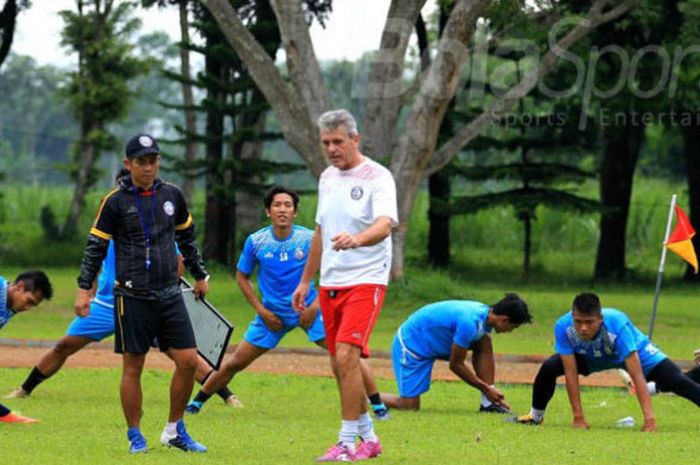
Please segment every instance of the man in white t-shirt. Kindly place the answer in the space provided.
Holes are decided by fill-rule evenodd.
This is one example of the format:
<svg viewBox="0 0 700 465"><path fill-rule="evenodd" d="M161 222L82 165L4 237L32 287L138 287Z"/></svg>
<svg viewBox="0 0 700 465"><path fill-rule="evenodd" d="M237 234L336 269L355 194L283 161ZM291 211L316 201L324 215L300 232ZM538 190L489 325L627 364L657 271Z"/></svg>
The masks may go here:
<svg viewBox="0 0 700 465"><path fill-rule="evenodd" d="M320 176L316 225L306 265L300 282L293 296L293 306L299 311L303 310L311 279L320 268L320 302L332 368L338 382L342 408L342 420L338 443L331 447L318 461L356 461L378 456L382 450L367 409L359 362L361 357L369 357L368 340L382 305L388 282L391 263L391 229L398 224L396 189L393 177L386 168L362 154L359 149L360 138L354 117L346 110L334 110L322 114L318 121L323 149L331 165ZM360 444L356 448L355 441L359 436Z"/></svg>

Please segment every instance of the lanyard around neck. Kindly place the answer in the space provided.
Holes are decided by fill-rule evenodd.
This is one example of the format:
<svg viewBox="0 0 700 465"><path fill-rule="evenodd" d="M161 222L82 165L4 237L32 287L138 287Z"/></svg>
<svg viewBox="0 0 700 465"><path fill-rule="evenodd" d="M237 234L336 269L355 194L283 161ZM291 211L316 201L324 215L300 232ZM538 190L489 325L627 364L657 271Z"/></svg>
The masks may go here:
<svg viewBox="0 0 700 465"><path fill-rule="evenodd" d="M151 265L150 255L151 243L151 226L152 224L146 216L144 210L138 190L138 188L134 185L133 191L135 196L138 213L144 231L145 239L145 247L146 255L145 266L148 271ZM155 223L155 191L152 187L148 192L151 192L151 213L150 217Z"/></svg>

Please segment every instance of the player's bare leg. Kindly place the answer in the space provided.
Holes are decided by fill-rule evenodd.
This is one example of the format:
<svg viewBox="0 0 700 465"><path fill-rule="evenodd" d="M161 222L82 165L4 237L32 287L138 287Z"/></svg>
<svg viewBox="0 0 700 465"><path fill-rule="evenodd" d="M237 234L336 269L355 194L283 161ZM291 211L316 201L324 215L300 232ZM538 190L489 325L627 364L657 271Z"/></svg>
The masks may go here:
<svg viewBox="0 0 700 465"><path fill-rule="evenodd" d="M360 367L362 374L362 379L367 396L374 411L376 419L385 420L389 419L387 407L383 402L377 386L370 366L362 357L360 360ZM329 350L325 338L314 342L320 347Z"/></svg>
<svg viewBox="0 0 700 465"><path fill-rule="evenodd" d="M210 397L215 393L225 388L235 375L246 368L254 361L268 351L267 349L255 346L244 340L238 345L233 353L225 358L219 369L211 374L193 400L187 406L186 413L197 414Z"/></svg>
<svg viewBox="0 0 700 465"><path fill-rule="evenodd" d="M360 365L360 348L346 343L338 342L335 357L330 358L335 362L339 388L340 390L342 418L345 420L355 420L362 414L367 412L365 401L365 392Z"/></svg>
<svg viewBox="0 0 700 465"><path fill-rule="evenodd" d="M194 384L194 379L197 362L197 354L195 349L171 349L169 352L175 364L175 369L172 379L170 389L170 403L169 422L176 422L182 418Z"/></svg>
<svg viewBox="0 0 700 465"><path fill-rule="evenodd" d="M95 341L89 338L80 336L71 336L67 335L62 337L50 351L45 354L36 366L46 377L50 377L60 370L67 358L83 348L90 343Z"/></svg>
<svg viewBox="0 0 700 465"><path fill-rule="evenodd" d="M59 371L69 356L80 350L94 340L81 336L73 336L65 335L49 351L45 353L22 385L7 395L6 398L24 398L29 396L38 385Z"/></svg>
<svg viewBox="0 0 700 465"><path fill-rule="evenodd" d="M120 394L123 411L128 428L134 427L139 429L142 412L142 401L141 376L145 360L145 354L141 354L123 353L123 369L120 388Z"/></svg>
<svg viewBox="0 0 700 465"><path fill-rule="evenodd" d="M386 393L382 393L381 396L385 404L389 409L406 410L416 410L416 411L420 409L420 396L407 398L399 396L394 394Z"/></svg>
<svg viewBox="0 0 700 465"><path fill-rule="evenodd" d="M258 347L251 344L246 341L242 341L237 347L233 354L227 357L222 364L218 371L212 374L202 388L202 391L210 395L228 384L235 375L245 369L254 361L268 351L268 349Z"/></svg>

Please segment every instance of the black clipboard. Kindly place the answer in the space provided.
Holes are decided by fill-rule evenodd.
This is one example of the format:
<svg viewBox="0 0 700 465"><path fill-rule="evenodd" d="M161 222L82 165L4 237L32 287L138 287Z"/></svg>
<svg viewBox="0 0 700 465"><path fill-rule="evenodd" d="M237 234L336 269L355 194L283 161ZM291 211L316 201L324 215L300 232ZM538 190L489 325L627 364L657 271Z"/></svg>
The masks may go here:
<svg viewBox="0 0 700 465"><path fill-rule="evenodd" d="M194 289L184 278L180 278L180 285L184 300L195 335L198 354L203 357L206 362L215 369L219 368L234 328L232 324L204 298L194 299Z"/></svg>

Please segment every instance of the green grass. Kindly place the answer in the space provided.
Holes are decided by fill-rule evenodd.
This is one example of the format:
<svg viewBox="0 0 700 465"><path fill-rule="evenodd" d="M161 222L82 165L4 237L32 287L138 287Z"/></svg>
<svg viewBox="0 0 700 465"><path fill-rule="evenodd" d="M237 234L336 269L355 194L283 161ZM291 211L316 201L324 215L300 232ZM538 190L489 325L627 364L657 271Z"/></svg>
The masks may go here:
<svg viewBox="0 0 700 465"><path fill-rule="evenodd" d="M335 440L339 421L337 391L333 379L244 373L236 378L234 387L247 406L243 410L229 410L213 399L203 414L187 421L192 434L212 449L202 456L161 449L156 443L166 416L169 372L145 371L144 431L153 450L144 457L128 457L125 430L118 397L119 369L62 371L28 400L7 400L7 406L43 420L38 426L0 426L1 464L36 464L189 463L284 464L309 463ZM535 322L510 334L495 336L495 348L498 353L543 354L552 353L552 324L567 309L576 293L592 289L600 294L604 305L624 309L641 329L647 331L653 295L653 279L671 185L642 179L635 188L628 238L628 264L634 269L633 278L621 286L590 282L597 238L597 219L547 211L538 211L533 276L525 283L520 276L520 229L511 212L505 208L454 219L452 226L453 266L447 271L433 270L425 264L426 198L420 197L410 225L407 280L391 284L371 342L373 350L388 351L397 326L413 311L431 301L464 297L493 304L507 291L518 291L529 303ZM653 399L661 433L642 436L635 430L615 428L615 419L631 415L641 422L637 401L617 389L586 389L582 398L592 431L572 431L566 392L559 390L550 407L544 428L527 428L503 424L500 417L477 415L478 393L462 384L438 382L424 398L420 413L395 412L392 421L376 425L386 449L380 463L413 464L455 463L516 464L585 464L589 463L652 464L695 463L700 452L697 434L700 410L681 399L663 396ZM38 228L38 206L49 203L62 220L70 192L54 188L5 189L0 236L5 246L0 252L1 274L8 279L29 265L39 265L49 273L56 291L54 299L29 313L17 316L0 334L2 338L59 339L73 316L76 278L83 239L61 244L44 241ZM663 288L654 339L671 358L687 359L698 343L700 296L694 286L678 282L684 267L676 258L669 258L667 281ZM243 298L228 270L213 267L210 300L237 326L231 342L238 342L254 314ZM525 386L504 387L513 408L524 413L530 405L530 390ZM0 369L0 395L19 385L27 374L27 369ZM302 332L296 330L283 340L283 347L310 346ZM299 214L299 224L311 224L315 199L307 198ZM379 380L380 389L396 391L393 381ZM195 202L194 215L201 222L201 202ZM93 213L89 207L83 220L86 229ZM87 205L97 204L98 194L93 194Z"/></svg>
<svg viewBox="0 0 700 465"><path fill-rule="evenodd" d="M208 454L192 455L160 447L157 440L166 420L169 373L147 370L144 374L144 413L142 429L152 447L147 455L128 457L125 428L118 397L119 369L91 370L66 370L37 390L30 399L7 401L10 407L43 420L38 425L0 426L0 440L3 444L2 463L48 465L136 463L143 464L308 464L336 439L339 425L337 392L333 379L244 373L236 377L235 390L245 403L245 409L228 409L217 399L212 399L201 414L187 419L188 429L194 437L209 447ZM515 465L520 464L688 464L696 462L700 449L697 434L700 411L683 399L660 395L653 400L660 434L642 434L636 428L620 429L615 426L616 419L632 415L640 425L640 411L635 399L620 389L586 389L581 396L591 431L571 430L569 409L565 391L559 388L550 406L544 426L535 428L503 423L502 416L478 414L478 392L456 382L436 382L424 397L421 412L393 412L392 420L375 424L386 451L376 463L421 465L466 463ZM522 412L529 408L530 389L522 386L502 386L513 407ZM21 382L27 370L0 369L0 392L7 392ZM395 387L391 381L379 381L382 389L394 391Z"/></svg>
<svg viewBox="0 0 700 465"><path fill-rule="evenodd" d="M69 187L5 185L2 189L3 198L0 202L0 263L22 266L69 266L79 262L87 233L101 196L107 192L106 188L95 189L86 200L86 208L81 219L80 233L72 240L60 244L43 238L39 220L41 206L50 206L60 224L65 218L72 193ZM451 246L452 264L450 273L477 280L521 282L522 250L522 227L509 206L481 211L477 214L456 216L451 220ZM593 273L599 230L599 215L582 215L543 208L537 208L537 220L533 225L532 271L530 282L546 283L556 281L580 284L589 281ZM678 193L680 205L688 207L686 187L683 183L639 177L635 179L627 231L627 265L631 272L631 281L654 282L671 194ZM421 192L416 201L409 224L406 255L408 263L421 268L426 266L426 248L429 227L427 219L428 200L425 192ZM303 196L297 219L298 224L312 226L314 222L316 196ZM669 257L667 275L671 281L679 279L685 270L683 262L675 257ZM201 234L204 214L203 195L199 192L192 205L193 216ZM591 198L598 198L598 183L590 182L577 189L581 194Z"/></svg>
<svg viewBox="0 0 700 465"><path fill-rule="evenodd" d="M516 291L527 301L535 321L509 334L495 336L494 343L496 352L518 354L547 354L552 352L553 325L557 318L569 308L575 294L590 288L554 282L547 285L535 284L510 285L493 282L469 281L443 272L410 270L407 282L391 284L371 340L371 349L388 351L396 329L411 313L426 303L447 299L473 299L492 304L500 299L505 291ZM700 325L700 297L694 286L677 284L664 288L659 305L654 341L672 358L689 359L698 342L697 336ZM54 299L27 313L16 316L0 333L1 338L26 338L59 339L74 316L73 305L76 289L77 268L46 268L55 288ZM215 270L210 281L210 300L235 326L232 342L239 342L254 313L239 291L233 278L223 270ZM626 312L641 330L647 333L654 291L650 285L599 285L592 289L600 294L603 305L618 308ZM303 332L298 330L289 334L282 342L283 346L294 347L311 346ZM7 278L12 278L19 268L3 268L2 273Z"/></svg>

